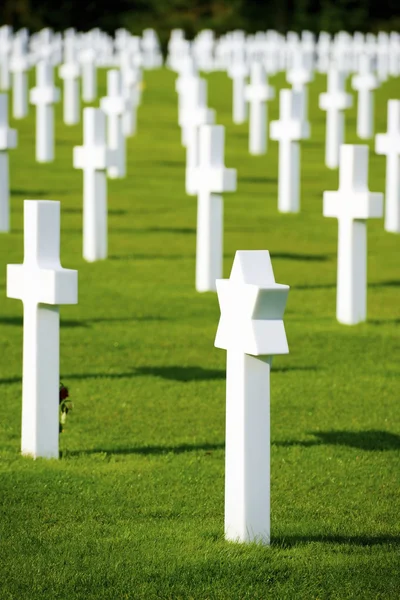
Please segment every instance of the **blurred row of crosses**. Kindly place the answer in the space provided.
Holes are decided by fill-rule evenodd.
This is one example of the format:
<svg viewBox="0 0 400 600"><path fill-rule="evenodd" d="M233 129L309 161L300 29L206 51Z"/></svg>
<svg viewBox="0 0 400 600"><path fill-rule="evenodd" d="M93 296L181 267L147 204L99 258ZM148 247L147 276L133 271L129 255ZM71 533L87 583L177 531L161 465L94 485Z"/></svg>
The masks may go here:
<svg viewBox="0 0 400 600"><path fill-rule="evenodd" d="M370 35L340 33L335 36L288 33L285 37L273 31L247 36L239 30L216 39L212 31L203 31L190 43L181 30L172 31L165 65L177 73L178 113L182 144L186 147L186 193L198 196L196 267L196 290L217 292L222 313L214 345L227 350L227 377L225 533L228 540L270 542L270 433L269 416L270 372L273 356L289 352L283 320L289 287L276 283L268 251L237 251L229 281L222 279L223 235L223 193L237 190L237 170L224 167L225 130L207 104L207 82L198 72L225 71L233 81L233 123L249 122L249 153L266 154L268 137L279 142L278 210L285 213L300 211L300 142L311 135L306 90L316 71L327 74L327 91L320 95L320 108L327 112L326 167L339 169L339 191L323 193L323 214L339 220L337 318L342 323L352 325L366 320L367 258L366 220L383 215L383 194L368 191L368 145L345 145L344 112L353 102L346 90L346 77L353 72L352 85L358 93L357 134L362 140L373 137L373 90L389 77L399 77L400 38L397 33ZM7 26L0 29L1 86L7 91L12 76L14 118L23 118L28 113L28 96L36 108L36 159L44 164L54 159L54 104L61 96L54 84L54 66L63 80L64 122L69 125L80 123L80 81L84 101L93 102L97 97L96 69L107 67L107 96L100 99L100 108L86 107L83 112L84 140L73 152L73 166L83 170L83 255L90 262L107 258L107 178L126 177L126 137L136 132L136 108L140 102L143 70L161 67L163 60L156 32L147 29L140 38L120 29L113 38L98 30L82 34L69 29L62 35L45 30L30 37L25 30L14 33ZM25 248L23 265L7 265L7 295L24 302L24 325L22 453L36 457L58 458L59 305L78 302L77 272L60 267L60 204L53 201L26 201L24 211ZM400 234L400 100L389 100L387 133L376 136L376 151L387 156L385 229ZM0 96L0 230L9 231L8 149L16 146L16 132L8 127L7 93ZM267 106L274 93L267 77L284 70L291 89L280 90L280 118L268 125ZM28 70L36 65L36 86L28 93Z"/></svg>

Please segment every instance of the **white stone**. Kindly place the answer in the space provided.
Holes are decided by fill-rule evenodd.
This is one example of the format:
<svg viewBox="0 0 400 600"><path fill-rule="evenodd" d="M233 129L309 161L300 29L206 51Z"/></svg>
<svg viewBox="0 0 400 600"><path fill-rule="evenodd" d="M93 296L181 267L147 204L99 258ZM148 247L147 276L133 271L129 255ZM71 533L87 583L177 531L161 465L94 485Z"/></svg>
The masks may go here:
<svg viewBox="0 0 400 600"><path fill-rule="evenodd" d="M17 131L8 127L8 94L0 94L0 232L8 232L10 228L9 183L9 169L8 150L16 147L17 143Z"/></svg>
<svg viewBox="0 0 400 600"><path fill-rule="evenodd" d="M224 143L225 131L223 126L211 125L204 125L200 127L199 142L199 159L198 166L189 171L189 187L198 194L196 261L196 290L200 292L216 291L216 280L222 276L223 243L223 202L221 193L236 190L236 169L227 169L224 165Z"/></svg>
<svg viewBox="0 0 400 600"><path fill-rule="evenodd" d="M54 103L58 102L60 98L60 90L54 86L54 80L53 67L49 62L41 61L36 65L36 87L31 89L30 94L30 102L36 106L36 161L44 163L54 161Z"/></svg>
<svg viewBox="0 0 400 600"><path fill-rule="evenodd" d="M102 110L88 107L83 110L84 128L84 146L75 147L73 158L74 168L83 169L83 256L89 263L107 258L108 244L107 211L107 178L106 171L114 162L114 158L106 143L106 118Z"/></svg>
<svg viewBox="0 0 400 600"><path fill-rule="evenodd" d="M339 188L336 192L324 192L323 199L323 213L325 217L336 217L338 221L338 258L337 281L337 304L336 311L337 319L340 323L352 325L366 320L367 314L367 234L366 219L371 218L380 218L383 214L383 195L379 193L371 193L368 189L368 145L342 145L340 151Z"/></svg>
<svg viewBox="0 0 400 600"><path fill-rule="evenodd" d="M12 84L13 100L12 104L13 110L13 117L16 119L20 119L25 118L28 114L29 107L28 104L28 81L29 59L25 49L23 38L17 38L14 40L12 53L10 61L10 70L12 73Z"/></svg>
<svg viewBox="0 0 400 600"><path fill-rule="evenodd" d="M122 87L122 94L125 99L125 109L122 120L123 134L127 137L133 136L137 130L137 110L140 102L141 70L138 68L133 66L131 58L128 54L129 60L122 60L121 65Z"/></svg>
<svg viewBox="0 0 400 600"><path fill-rule="evenodd" d="M79 58L81 67L82 81L82 97L85 103L95 102L97 96L97 78L96 55L94 48L87 48L80 53Z"/></svg>
<svg viewBox="0 0 400 600"><path fill-rule="evenodd" d="M60 262L60 203L52 201L24 201L24 264L7 266L7 297L22 300L24 308L22 417L22 454L34 457L59 458L59 304L76 304L78 285L77 271L62 268Z"/></svg>
<svg viewBox="0 0 400 600"><path fill-rule="evenodd" d="M6 25L0 26L0 89L4 91L9 90L11 78L10 77L10 56L12 45L12 28Z"/></svg>
<svg viewBox="0 0 400 600"><path fill-rule="evenodd" d="M246 84L247 78L249 73L249 69L246 63L244 52L239 50L235 54L234 59L228 70L228 76L232 79L233 87L232 91L233 95L232 108L233 106L233 122L236 124L241 124L247 121Z"/></svg>
<svg viewBox="0 0 400 600"><path fill-rule="evenodd" d="M385 230L394 233L400 233L400 100L388 100L387 133L376 135L375 144L375 150L377 154L386 155L386 182L385 205Z"/></svg>
<svg viewBox="0 0 400 600"><path fill-rule="evenodd" d="M193 128L205 124L213 123L215 118L215 112L208 108L207 103L207 82L204 78L194 77L186 85L185 91L180 103L180 109L179 124L181 127L181 137L182 145L187 146Z"/></svg>
<svg viewBox="0 0 400 600"><path fill-rule="evenodd" d="M225 537L229 541L270 543L270 372L273 355L289 353L283 318L290 286L275 283L269 251L237 251L229 280L217 280L217 289L221 315L214 346L227 350L225 476Z"/></svg>
<svg viewBox="0 0 400 600"><path fill-rule="evenodd" d="M77 60L74 39L65 39L65 62L59 68L59 76L64 81L63 88L63 117L65 125L74 125L80 123L80 66Z"/></svg>
<svg viewBox="0 0 400 600"><path fill-rule="evenodd" d="M246 86L245 95L250 107L249 132L249 152L253 155L261 155L266 153L267 147L267 101L274 97L274 88L269 87L263 64L256 62L251 65L250 78L250 84Z"/></svg>
<svg viewBox="0 0 400 600"><path fill-rule="evenodd" d="M109 149L113 151L114 160L114 164L108 168L108 176L111 178L123 178L126 174L126 141L123 132L123 116L127 109L126 99L122 96L122 84L120 71L114 69L107 72L107 96L100 99L100 106L107 116L108 145Z"/></svg>
<svg viewBox="0 0 400 600"><path fill-rule="evenodd" d="M377 89L378 83L376 75L373 73L371 59L367 54L361 54L359 61L359 70L358 74L354 75L352 79L352 87L358 92L357 115L357 134L360 139L368 139L372 137L374 132L374 103L373 90Z"/></svg>
<svg viewBox="0 0 400 600"><path fill-rule="evenodd" d="M303 121L303 107L301 94L287 89L280 90L280 120L271 122L270 127L270 138L279 141L279 165L278 188L278 208L280 212L299 212L300 208L300 148L299 141L309 137L309 129L308 122Z"/></svg>
<svg viewBox="0 0 400 600"><path fill-rule="evenodd" d="M297 48L293 54L291 67L288 71L286 76L288 83L292 84L292 89L300 94L301 94L302 108L302 119L307 122L308 120L308 90L307 86L313 79L313 75L312 68L309 56L298 48Z"/></svg>
<svg viewBox="0 0 400 600"><path fill-rule="evenodd" d="M345 123L344 110L352 106L352 96L345 91L345 85L346 77L344 72L340 71L333 65L328 69L327 83L328 91L319 95L319 105L321 109L326 111L325 165L333 169L338 167L339 163L339 152L340 146L344 143L345 127Z"/></svg>

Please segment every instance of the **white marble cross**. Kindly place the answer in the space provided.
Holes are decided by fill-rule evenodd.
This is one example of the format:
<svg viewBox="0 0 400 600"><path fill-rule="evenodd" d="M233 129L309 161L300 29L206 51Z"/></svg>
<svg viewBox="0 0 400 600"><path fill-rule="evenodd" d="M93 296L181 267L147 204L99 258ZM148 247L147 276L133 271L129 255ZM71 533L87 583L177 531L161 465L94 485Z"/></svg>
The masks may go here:
<svg viewBox="0 0 400 600"><path fill-rule="evenodd" d="M62 268L60 262L60 203L52 201L31 201L24 202L24 264L7 266L7 297L22 300L24 308L23 353L22 430L22 454L34 457L58 458L59 452L59 304L77 304L78 286L77 271Z"/></svg>
<svg viewBox="0 0 400 600"><path fill-rule="evenodd" d="M360 139L368 139L373 136L374 128L374 103L373 90L378 87L378 83L376 75L372 72L372 62L370 56L362 54L359 59L359 70L358 74L354 75L352 79L352 86L358 93L357 116L357 134Z"/></svg>
<svg viewBox="0 0 400 600"><path fill-rule="evenodd" d="M232 107L233 111L233 122L236 124L241 124L247 121L246 85L246 82L249 70L245 60L245 55L244 48L240 47L234 52L234 57L232 63L228 68L228 76L232 79L233 85L232 91L233 95Z"/></svg>
<svg viewBox="0 0 400 600"><path fill-rule="evenodd" d="M199 159L198 166L191 169L188 175L190 189L198 193L197 219L196 268L196 290L200 292L216 291L216 280L222 276L223 243L223 201L221 193L236 190L236 169L227 169L224 165L224 145L225 131L223 126L211 125L202 125L200 129L199 142Z"/></svg>
<svg viewBox="0 0 400 600"><path fill-rule="evenodd" d="M85 103L95 102L97 96L97 77L96 54L95 49L90 47L82 50L79 55L79 61L81 66L82 82L82 97Z"/></svg>
<svg viewBox="0 0 400 600"><path fill-rule="evenodd" d="M126 137L133 136L137 130L137 110L140 100L141 73L139 68L133 66L132 60L122 61L121 64L122 90L122 94L126 102L126 109L124 112L122 120L123 133ZM128 53L128 56L131 60L131 56Z"/></svg>
<svg viewBox="0 0 400 600"><path fill-rule="evenodd" d="M213 123L215 112L210 112L207 103L207 81L199 77L194 77L187 83L183 96L180 96L179 111L179 124L181 128L181 137L182 145L187 146L190 136L190 132L193 127L197 127L202 124Z"/></svg>
<svg viewBox="0 0 400 600"><path fill-rule="evenodd" d="M17 131L8 127L8 94L0 94L0 232L8 232L10 228L9 183L9 169L8 150L16 147L17 143Z"/></svg>
<svg viewBox="0 0 400 600"><path fill-rule="evenodd" d="M344 109L352 107L352 96L345 91L345 83L346 77L344 72L339 70L333 64L329 68L327 77L328 85L328 91L319 95L319 105L321 109L326 111L325 163L327 167L334 169L338 167L339 163L339 151L340 147L344 142L345 124Z"/></svg>
<svg viewBox="0 0 400 600"><path fill-rule="evenodd" d="M10 86L10 54L12 46L12 38L13 36L11 27L7 25L0 26L0 89L4 91L9 90Z"/></svg>
<svg viewBox="0 0 400 600"><path fill-rule="evenodd" d="M338 221L338 257L337 280L337 301L336 310L337 320L341 323L351 325L366 321L367 311L367 234L366 219L371 218L380 218L383 214L383 195L379 193L371 193L368 189L368 145L342 145L340 151L339 190L324 192L323 199L323 213L325 217L336 217Z"/></svg>
<svg viewBox="0 0 400 600"><path fill-rule="evenodd" d="M377 134L375 141L375 150L377 154L386 155L386 182L385 205L385 230L394 233L400 233L400 100L388 100L387 134Z"/></svg>
<svg viewBox="0 0 400 600"><path fill-rule="evenodd" d="M309 137L309 129L308 122L303 121L303 107L301 94L287 89L280 90L280 120L271 122L270 127L270 138L279 141L279 167L278 190L278 208L280 212L299 212L300 208L300 148L299 141Z"/></svg>
<svg viewBox="0 0 400 600"><path fill-rule="evenodd" d="M261 155L266 153L267 147L267 101L274 97L274 88L269 86L263 65L257 61L251 64L250 77L250 84L246 86L245 93L246 100L249 102L250 110L249 129L249 152L253 155Z"/></svg>
<svg viewBox="0 0 400 600"><path fill-rule="evenodd" d="M302 113L302 119L307 122L308 120L308 90L307 86L313 79L313 72L307 60L307 55L299 48L297 48L292 57L292 64L287 73L287 81L292 85L292 89L301 95Z"/></svg>
<svg viewBox="0 0 400 600"><path fill-rule="evenodd" d="M100 104L101 108L107 116L108 145L109 149L113 151L114 160L114 164L108 168L108 176L111 178L123 178L126 174L126 140L123 131L123 116L127 108L127 103L122 93L121 71L114 69L107 72L107 96L100 99Z"/></svg>
<svg viewBox="0 0 400 600"><path fill-rule="evenodd" d="M83 257L90 262L107 258L108 243L107 212L107 181L106 170L115 163L114 158L106 143L106 118L102 110L88 107L83 110L84 128L84 146L75 147L73 158L74 168L83 169Z"/></svg>
<svg viewBox="0 0 400 600"><path fill-rule="evenodd" d="M59 77L64 80L63 89L63 117L65 125L74 125L80 122L80 66L76 58L76 53L75 42L73 38L69 38L65 40L65 62L59 68Z"/></svg>
<svg viewBox="0 0 400 600"><path fill-rule="evenodd" d="M192 187L193 184L192 169L197 167L199 163L199 155L200 149L199 147L200 129L202 125L211 125L215 123L215 110L211 109L204 110L198 110L193 112L193 118L190 125L186 126L186 159L185 182L186 193L189 195L195 195L198 190Z"/></svg>
<svg viewBox="0 0 400 600"><path fill-rule="evenodd" d="M60 90L54 86L54 80L53 67L48 61L40 61L36 67L36 87L30 90L30 102L36 106L36 160L43 163L54 161L54 109L53 104L59 101L60 97Z"/></svg>
<svg viewBox="0 0 400 600"><path fill-rule="evenodd" d="M21 37L14 39L13 48L10 61L10 70L12 74L12 90L13 96L12 100L13 116L16 119L21 119L27 116L29 108L28 103L28 82L29 58L25 48L23 37Z"/></svg>
<svg viewBox="0 0 400 600"><path fill-rule="evenodd" d="M217 280L217 289L221 315L215 341L215 347L227 350L226 391L225 502L225 537L229 541L270 543L270 374L273 355L289 353L283 318L290 286L275 283L269 251L237 251L229 279Z"/></svg>

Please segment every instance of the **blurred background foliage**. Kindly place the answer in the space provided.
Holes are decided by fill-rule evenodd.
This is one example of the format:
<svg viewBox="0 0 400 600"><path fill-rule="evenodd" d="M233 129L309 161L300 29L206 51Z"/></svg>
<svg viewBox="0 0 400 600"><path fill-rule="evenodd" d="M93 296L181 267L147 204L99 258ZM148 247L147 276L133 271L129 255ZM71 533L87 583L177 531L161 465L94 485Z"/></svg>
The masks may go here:
<svg viewBox="0 0 400 600"><path fill-rule="evenodd" d="M112 33L118 28L123 27L135 34L147 27L155 27L163 44L168 40L170 29L183 28L190 39L201 29L212 28L218 34L235 29L243 29L249 32L271 29L280 31L308 29L314 31L326 30L333 33L339 30L357 31L400 30L400 0L0 0L0 22L10 24L15 28L26 27L34 31L46 26L59 30L71 27L84 31L96 27Z"/></svg>

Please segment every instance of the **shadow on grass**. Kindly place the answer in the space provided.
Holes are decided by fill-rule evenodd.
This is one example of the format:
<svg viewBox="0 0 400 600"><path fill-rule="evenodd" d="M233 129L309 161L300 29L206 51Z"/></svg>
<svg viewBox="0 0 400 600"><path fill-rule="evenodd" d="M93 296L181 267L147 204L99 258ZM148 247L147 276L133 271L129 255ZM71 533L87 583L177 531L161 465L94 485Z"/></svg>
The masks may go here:
<svg viewBox="0 0 400 600"><path fill-rule="evenodd" d="M10 191L10 195L13 196L21 196L25 198L26 199L30 199L28 198L35 199L45 197L50 195L50 191L48 190L31 190L21 189L15 188L17 189L11 189Z"/></svg>
<svg viewBox="0 0 400 600"><path fill-rule="evenodd" d="M345 431L307 432L319 439L302 441L296 440L279 441L273 442L273 446L286 447L300 446L303 447L310 447L324 445L346 446L362 450L373 451L388 451L400 449L400 435L395 434L385 431L375 430L359 431L360 432Z"/></svg>
<svg viewBox="0 0 400 600"><path fill-rule="evenodd" d="M336 287L336 283L328 283L324 284L312 284L292 285L291 288L293 290L307 290L328 289L335 289Z"/></svg>
<svg viewBox="0 0 400 600"><path fill-rule="evenodd" d="M277 183L277 178L275 177L253 176L246 176L244 177L239 177L239 183L244 183L273 184Z"/></svg>
<svg viewBox="0 0 400 600"><path fill-rule="evenodd" d="M186 164L184 161L162 160L158 160L157 162L156 160L156 165L164 167L174 167L185 168Z"/></svg>
<svg viewBox="0 0 400 600"><path fill-rule="evenodd" d="M23 317L21 316L19 317L0 317L0 325L23 327ZM83 321L63 319L61 319L60 322L61 327L71 328L88 327L87 322Z"/></svg>
<svg viewBox="0 0 400 600"><path fill-rule="evenodd" d="M400 544L400 536L396 535L351 535L347 536L343 535L327 534L326 535L320 534L310 535L296 535L280 536L276 538L272 537L271 542L273 546L279 546L283 548L289 548L314 542L320 543L363 546L372 546L388 544L392 544L396 545Z"/></svg>
<svg viewBox="0 0 400 600"><path fill-rule="evenodd" d="M105 323L112 322L110 323L127 322L157 322L170 320L165 317L149 315L148 316L126 317L97 317L89 319L76 320L60 319L60 324L61 328L87 328L96 323ZM0 317L0 325L23 327L23 316L19 317Z"/></svg>
<svg viewBox="0 0 400 600"><path fill-rule="evenodd" d="M128 379L140 376L151 376L173 381L187 383L185 382L201 381L222 380L226 380L226 371L217 369L205 369L201 367L193 366L161 366L155 367L149 366L147 367L137 367L128 372L114 373L101 372L99 373L90 373L62 374L62 379L67 380L114 379ZM282 373L293 371L316 371L318 367L312 366L294 366L292 367L283 367L273 368L273 372ZM295 445L306 445L313 446L322 443L317 441L307 442L290 442L277 442L276 445L288 446ZM21 377L8 378L0 379L0 385L4 385L16 383L21 383Z"/></svg>
<svg viewBox="0 0 400 600"><path fill-rule="evenodd" d="M107 214L113 216L120 216L127 215L128 211L127 210L119 209L108 209ZM62 208L62 212L68 214L75 214L82 215L82 208Z"/></svg>
<svg viewBox="0 0 400 600"><path fill-rule="evenodd" d="M109 260L122 260L120 261L127 260L125 261L134 260L176 260L185 259L195 260L195 254L171 254L173 255L165 254L145 254L135 253L137 254L121 255L113 255L108 257Z"/></svg>
<svg viewBox="0 0 400 600"><path fill-rule="evenodd" d="M271 252L271 259L280 259L298 261L320 262L324 262L330 260L330 256L326 254L311 254L291 253L281 252L275 253Z"/></svg>
<svg viewBox="0 0 400 600"><path fill-rule="evenodd" d="M304 290L323 289L331 289L336 288L336 283L329 283L323 284L312 284L298 285L292 286L292 289ZM385 281L368 283L368 287L374 288L393 287L400 287L400 281L394 280ZM272 258L279 258L279 256L275 256L271 253Z"/></svg>
<svg viewBox="0 0 400 600"><path fill-rule="evenodd" d="M217 380L225 379L226 375L225 370L210 369L194 366L162 366L156 367L150 366L148 367L141 367L135 368L133 375L148 375L174 381L183 382Z"/></svg>
<svg viewBox="0 0 400 600"><path fill-rule="evenodd" d="M181 454L189 452L205 451L207 453L218 450L223 450L225 447L225 443L184 444L180 444L175 446L144 446L125 448L118 448L114 449L106 448L96 448L87 450L65 451L60 455L66 458L73 456L99 454L103 453L110 455L128 455L132 454L143 455L162 455L171 453L174 454Z"/></svg>

